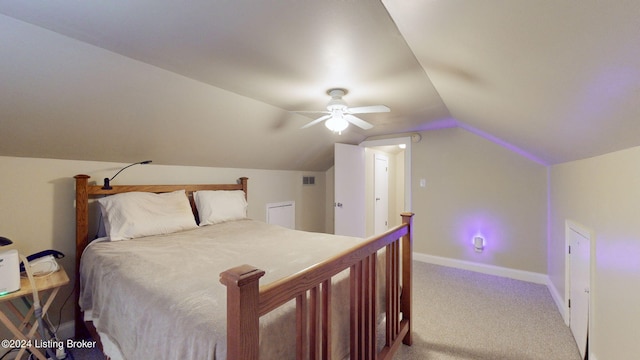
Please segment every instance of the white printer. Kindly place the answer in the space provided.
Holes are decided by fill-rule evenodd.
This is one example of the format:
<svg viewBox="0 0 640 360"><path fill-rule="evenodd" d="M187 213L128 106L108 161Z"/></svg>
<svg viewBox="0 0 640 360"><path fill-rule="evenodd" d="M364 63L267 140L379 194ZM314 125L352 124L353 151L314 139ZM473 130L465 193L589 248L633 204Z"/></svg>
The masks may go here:
<svg viewBox="0 0 640 360"><path fill-rule="evenodd" d="M14 247L12 241L4 237L0 237L0 296L4 295L4 294L16 291L20 289L20 262L18 252Z"/></svg>

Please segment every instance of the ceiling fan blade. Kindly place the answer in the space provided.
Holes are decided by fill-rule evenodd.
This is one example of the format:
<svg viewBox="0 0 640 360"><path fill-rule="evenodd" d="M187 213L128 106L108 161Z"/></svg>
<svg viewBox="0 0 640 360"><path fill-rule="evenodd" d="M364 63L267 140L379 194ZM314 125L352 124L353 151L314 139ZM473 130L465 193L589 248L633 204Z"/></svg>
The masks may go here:
<svg viewBox="0 0 640 360"><path fill-rule="evenodd" d="M348 108L348 112L352 114L367 113L373 113L390 112L390 108L384 105L372 105L374 106L352 107Z"/></svg>
<svg viewBox="0 0 640 360"><path fill-rule="evenodd" d="M365 130L367 130L373 128L373 125L355 116L348 114L344 116L345 120Z"/></svg>
<svg viewBox="0 0 640 360"><path fill-rule="evenodd" d="M306 114L328 114L331 112L324 110L309 110L307 111L292 111L293 113Z"/></svg>
<svg viewBox="0 0 640 360"><path fill-rule="evenodd" d="M301 127L301 129L303 129L308 128L321 122L330 118L332 116L330 115L325 115L321 117L320 117Z"/></svg>

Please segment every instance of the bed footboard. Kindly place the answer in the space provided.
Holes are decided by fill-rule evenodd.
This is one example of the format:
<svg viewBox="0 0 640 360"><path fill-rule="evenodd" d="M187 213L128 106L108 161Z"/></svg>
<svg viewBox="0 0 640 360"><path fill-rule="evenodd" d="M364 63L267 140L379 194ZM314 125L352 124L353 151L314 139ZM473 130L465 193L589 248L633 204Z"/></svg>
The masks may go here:
<svg viewBox="0 0 640 360"><path fill-rule="evenodd" d="M227 360L259 360L259 318L291 300L296 299L296 359L329 359L331 346L331 278L349 268L350 297L350 359L390 359L401 344L411 345L412 255L412 213L402 213L403 224L380 235L372 238L352 249L313 266L303 271L265 286L259 286L259 280L265 272L246 264L220 273L220 282L227 287ZM377 251L385 248L385 329L384 344L378 352L377 331L377 273Z"/></svg>

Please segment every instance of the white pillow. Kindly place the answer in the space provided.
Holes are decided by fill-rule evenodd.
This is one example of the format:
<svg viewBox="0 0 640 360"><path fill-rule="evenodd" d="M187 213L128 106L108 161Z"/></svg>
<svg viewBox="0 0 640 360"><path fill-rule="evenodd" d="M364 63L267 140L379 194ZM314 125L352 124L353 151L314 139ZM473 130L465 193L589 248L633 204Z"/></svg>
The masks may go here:
<svg viewBox="0 0 640 360"><path fill-rule="evenodd" d="M216 191L212 190L206 190L204 191L198 191L193 194L200 221L200 226L215 224L227 221L245 219L247 216L247 203L244 191L240 190L235 190L231 191L223 190Z"/></svg>
<svg viewBox="0 0 640 360"><path fill-rule="evenodd" d="M159 194L144 192L131 192L118 194L103 198L98 200L104 219L107 236L113 241L160 234L165 234L197 227L189 201L184 190Z"/></svg>

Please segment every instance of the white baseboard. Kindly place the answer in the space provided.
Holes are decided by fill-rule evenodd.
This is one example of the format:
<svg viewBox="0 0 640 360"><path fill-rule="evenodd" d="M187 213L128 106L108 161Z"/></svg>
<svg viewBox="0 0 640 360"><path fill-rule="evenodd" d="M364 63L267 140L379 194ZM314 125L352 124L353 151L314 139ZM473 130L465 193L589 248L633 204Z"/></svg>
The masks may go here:
<svg viewBox="0 0 640 360"><path fill-rule="evenodd" d="M498 276L545 285L550 283L548 276L544 274L520 270L496 266L449 258L442 257L414 252L413 255L414 260L439 265L467 270L473 271L486 274Z"/></svg>
<svg viewBox="0 0 640 360"><path fill-rule="evenodd" d="M567 312L567 307L564 302L563 297L562 297L553 283L549 277L547 284L546 284L557 307L566 325L569 326L569 318Z"/></svg>

